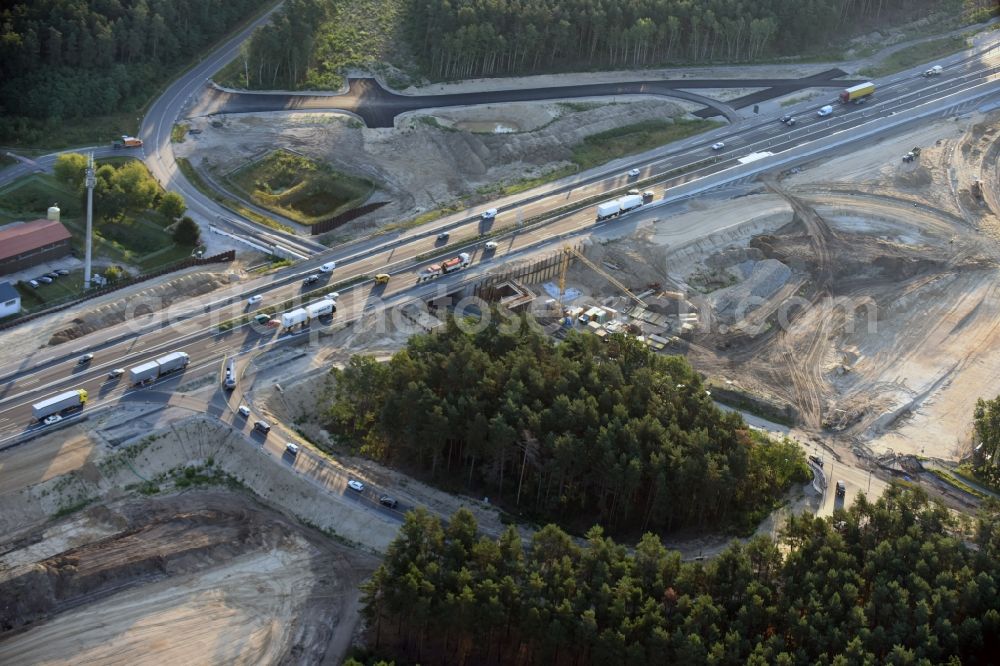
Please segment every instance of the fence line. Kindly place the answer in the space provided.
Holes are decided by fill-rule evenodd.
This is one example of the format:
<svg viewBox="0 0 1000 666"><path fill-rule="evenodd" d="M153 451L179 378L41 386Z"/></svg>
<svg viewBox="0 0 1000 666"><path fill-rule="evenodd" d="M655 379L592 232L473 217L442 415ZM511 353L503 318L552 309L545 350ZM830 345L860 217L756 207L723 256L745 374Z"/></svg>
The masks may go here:
<svg viewBox="0 0 1000 666"><path fill-rule="evenodd" d="M46 315L61 311L83 302L162 275L191 267L211 264L232 262L235 258L235 250L230 250L210 257L200 258L190 258L148 274L122 280L111 285L90 291L78 298L41 311L25 315L0 324L0 331L8 329Z"/></svg>

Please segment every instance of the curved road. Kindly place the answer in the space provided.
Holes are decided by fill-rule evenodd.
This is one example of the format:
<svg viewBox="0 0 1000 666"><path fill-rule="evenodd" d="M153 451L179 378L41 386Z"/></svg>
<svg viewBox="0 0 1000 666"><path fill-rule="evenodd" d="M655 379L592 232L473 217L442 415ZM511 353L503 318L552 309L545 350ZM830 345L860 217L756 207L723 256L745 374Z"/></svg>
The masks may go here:
<svg viewBox="0 0 1000 666"><path fill-rule="evenodd" d="M807 88L845 88L859 81L834 79L847 75L839 69L832 69L809 77L794 79L681 79L589 84L540 88L504 89L467 93L424 95L404 95L388 91L372 78L351 78L345 94L326 95L232 91L213 86L206 90L192 109L191 115L202 116L224 113L248 113L301 110L340 110L355 114L370 127L393 127L395 118L400 114L422 109L531 101L634 95L647 95L671 97L701 104L708 107L694 114L703 117L725 116L731 123L740 119L735 109ZM692 92L689 89L720 89L724 88L760 88L764 89L742 97L729 104Z"/></svg>

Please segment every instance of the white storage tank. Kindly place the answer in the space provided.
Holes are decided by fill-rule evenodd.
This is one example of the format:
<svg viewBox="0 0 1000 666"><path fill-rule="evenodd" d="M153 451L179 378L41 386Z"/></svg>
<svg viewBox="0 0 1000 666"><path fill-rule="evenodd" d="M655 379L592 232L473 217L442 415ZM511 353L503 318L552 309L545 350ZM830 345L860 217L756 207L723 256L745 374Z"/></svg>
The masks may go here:
<svg viewBox="0 0 1000 666"><path fill-rule="evenodd" d="M60 217L61 211L57 204L54 204L48 208L47 215L47 219L51 221L60 221Z"/></svg>

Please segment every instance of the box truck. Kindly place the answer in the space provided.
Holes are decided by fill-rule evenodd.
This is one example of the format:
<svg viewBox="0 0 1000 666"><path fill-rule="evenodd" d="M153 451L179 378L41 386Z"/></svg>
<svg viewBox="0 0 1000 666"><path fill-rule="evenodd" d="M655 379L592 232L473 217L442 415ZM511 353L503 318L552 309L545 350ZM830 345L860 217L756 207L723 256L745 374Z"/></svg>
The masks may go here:
<svg viewBox="0 0 1000 666"><path fill-rule="evenodd" d="M309 320L309 313L303 308L299 308L289 312L283 313L281 317L281 325L283 329L288 329L300 324L303 324Z"/></svg>

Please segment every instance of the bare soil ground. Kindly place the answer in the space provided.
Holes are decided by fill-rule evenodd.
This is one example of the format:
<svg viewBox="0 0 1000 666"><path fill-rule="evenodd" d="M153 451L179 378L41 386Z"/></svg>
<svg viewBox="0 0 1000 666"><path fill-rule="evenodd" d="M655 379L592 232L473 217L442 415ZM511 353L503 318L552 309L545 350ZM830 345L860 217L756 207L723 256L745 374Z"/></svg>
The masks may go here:
<svg viewBox="0 0 1000 666"><path fill-rule="evenodd" d="M643 225L630 237L592 246L589 256L620 266L635 289L654 281L685 292L698 313L699 328L685 349L695 366L711 376L795 409L803 437L820 436L845 448L882 456L900 452L956 460L967 450L973 406L980 395L993 396L1000 374L1000 361L992 351L1000 342L1000 257L996 163L1000 114L939 121L817 163L795 174L774 174L756 189L717 194L686 205L659 222ZM574 270L571 274L584 288L604 295L616 291L599 276ZM900 159L914 145L923 152L912 164ZM984 183L982 200L970 193L976 179Z"/></svg>
<svg viewBox="0 0 1000 666"><path fill-rule="evenodd" d="M5 543L0 568L0 593L6 601L0 615L0 661L5 663L86 662L109 664L164 663L205 664L230 663L321 663L344 611L351 611L359 573L372 567L372 558L361 556L255 503L243 493L200 490L153 499L131 498L97 506L50 525L47 530Z"/></svg>
<svg viewBox="0 0 1000 666"><path fill-rule="evenodd" d="M451 203L465 196L470 205L490 197L484 192L498 184L538 177L569 164L573 146L589 135L648 120L685 116L686 108L672 101L644 99L637 101L524 104L469 108L453 108L409 114L399 118L395 129L369 129L342 115L315 113L281 113L221 116L222 127L216 127L206 118L194 118L190 123L204 132L174 147L178 155L189 158L197 168L210 170L215 178L244 166L248 160L260 158L277 145L332 165L344 173L374 180L379 187L372 199L391 203L337 230L337 239L346 239ZM483 131L498 125L516 131Z"/></svg>

